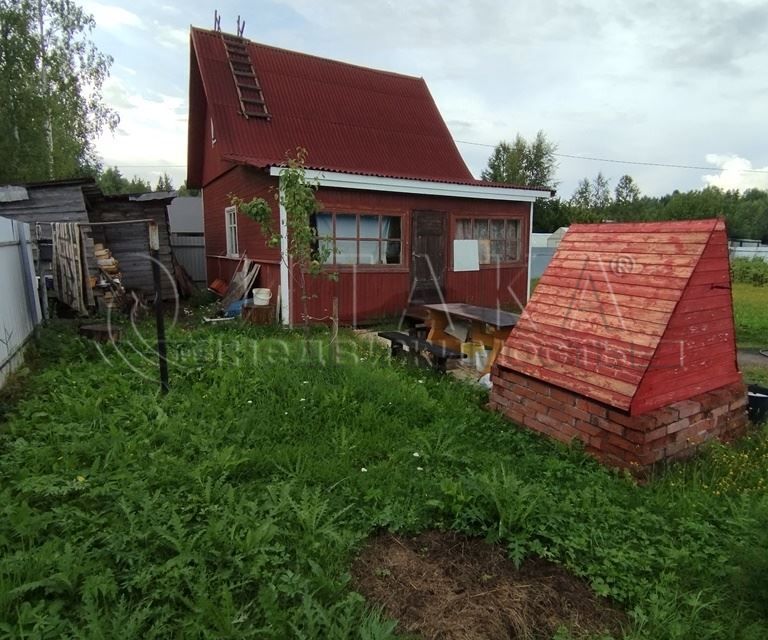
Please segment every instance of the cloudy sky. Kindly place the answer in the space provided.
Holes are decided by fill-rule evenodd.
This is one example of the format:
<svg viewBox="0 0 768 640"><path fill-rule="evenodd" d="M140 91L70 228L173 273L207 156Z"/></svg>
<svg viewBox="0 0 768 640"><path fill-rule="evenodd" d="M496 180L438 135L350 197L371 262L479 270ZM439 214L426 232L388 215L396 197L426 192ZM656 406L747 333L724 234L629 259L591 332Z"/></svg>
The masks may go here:
<svg viewBox="0 0 768 640"><path fill-rule="evenodd" d="M178 186L185 176L189 24L211 29L214 8L222 14L222 29L234 32L238 13L246 22L245 36L256 41L355 63L424 77L470 169L479 177L494 143L520 133L528 138L541 129L559 146L558 192L569 197L580 178L602 171L614 184L624 172L634 177L644 193L656 195L714 184L726 188L768 187L768 147L765 143L768 108L768 4L763 0L654 1L550 0L515 2L496 0L409 0L289 0L215 1L79 0L98 22L93 38L101 50L115 57L105 99L121 114L119 131L103 136L96 146L106 163L154 181L166 169ZM589 160L585 157L694 167L676 168Z"/></svg>

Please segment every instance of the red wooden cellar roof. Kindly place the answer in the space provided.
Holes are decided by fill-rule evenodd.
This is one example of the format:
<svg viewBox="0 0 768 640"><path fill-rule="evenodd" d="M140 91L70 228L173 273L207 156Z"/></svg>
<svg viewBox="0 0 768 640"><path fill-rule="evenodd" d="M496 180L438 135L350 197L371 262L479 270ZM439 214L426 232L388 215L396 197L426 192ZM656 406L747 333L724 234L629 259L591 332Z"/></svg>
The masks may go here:
<svg viewBox="0 0 768 640"><path fill-rule="evenodd" d="M705 220L650 223L575 224L570 227L500 354L498 364L636 415L738 381L726 231L722 220Z"/></svg>
<svg viewBox="0 0 768 640"><path fill-rule="evenodd" d="M189 185L201 185L205 139L204 131L209 119L213 122L217 149L224 161L262 167L282 164L287 154L300 145L308 150L308 164L311 168L358 174L473 184L486 184L474 179L464 162L423 79L349 64L242 40L262 93L268 117L246 117L233 74L227 47L220 32L191 28L191 41L189 163Z"/></svg>

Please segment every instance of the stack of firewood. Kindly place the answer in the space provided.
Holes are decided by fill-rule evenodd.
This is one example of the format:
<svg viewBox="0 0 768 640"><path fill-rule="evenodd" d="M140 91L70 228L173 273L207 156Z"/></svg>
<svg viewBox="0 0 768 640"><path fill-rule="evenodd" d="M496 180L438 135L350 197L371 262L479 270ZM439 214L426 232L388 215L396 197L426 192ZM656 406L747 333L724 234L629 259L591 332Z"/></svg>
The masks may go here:
<svg viewBox="0 0 768 640"><path fill-rule="evenodd" d="M118 279L120 278L119 264L116 258L112 255L111 251L102 244L96 243L94 246L95 255L98 267L101 270L111 277Z"/></svg>
<svg viewBox="0 0 768 640"><path fill-rule="evenodd" d="M96 243L94 246L94 251L98 268L101 273L98 279L98 285L102 292L103 302L108 306L112 306L120 295L122 288L120 285L121 274L119 268L119 263L116 258L112 255L111 251L102 244Z"/></svg>

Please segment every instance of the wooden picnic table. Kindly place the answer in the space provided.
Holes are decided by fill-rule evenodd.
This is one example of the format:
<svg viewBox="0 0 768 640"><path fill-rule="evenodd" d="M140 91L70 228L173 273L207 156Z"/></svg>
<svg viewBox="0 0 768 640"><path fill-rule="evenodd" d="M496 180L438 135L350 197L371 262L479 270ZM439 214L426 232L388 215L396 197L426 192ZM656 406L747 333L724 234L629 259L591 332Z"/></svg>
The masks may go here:
<svg viewBox="0 0 768 640"><path fill-rule="evenodd" d="M483 373L488 373L510 332L519 319L519 315L493 308L482 307L461 303L424 304L429 314L430 331L427 337L427 341L460 351L464 336L468 342L478 342L492 350Z"/></svg>

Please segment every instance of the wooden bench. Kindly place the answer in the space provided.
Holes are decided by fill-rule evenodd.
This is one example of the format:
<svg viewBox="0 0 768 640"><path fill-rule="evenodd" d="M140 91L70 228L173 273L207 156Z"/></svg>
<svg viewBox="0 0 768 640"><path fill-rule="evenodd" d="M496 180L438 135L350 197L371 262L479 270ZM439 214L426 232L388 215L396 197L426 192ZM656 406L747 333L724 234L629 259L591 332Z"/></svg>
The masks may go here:
<svg viewBox="0 0 768 640"><path fill-rule="evenodd" d="M390 348L391 356L395 357L403 354L404 347L408 347L408 355L409 359L413 364L417 364L417 355L421 352L425 351L433 357L432 366L438 371L442 373L446 373L446 367L448 359L460 359L466 357L465 354L446 348L441 345L431 343L418 337L395 331L384 331L378 333L378 336L390 341Z"/></svg>

